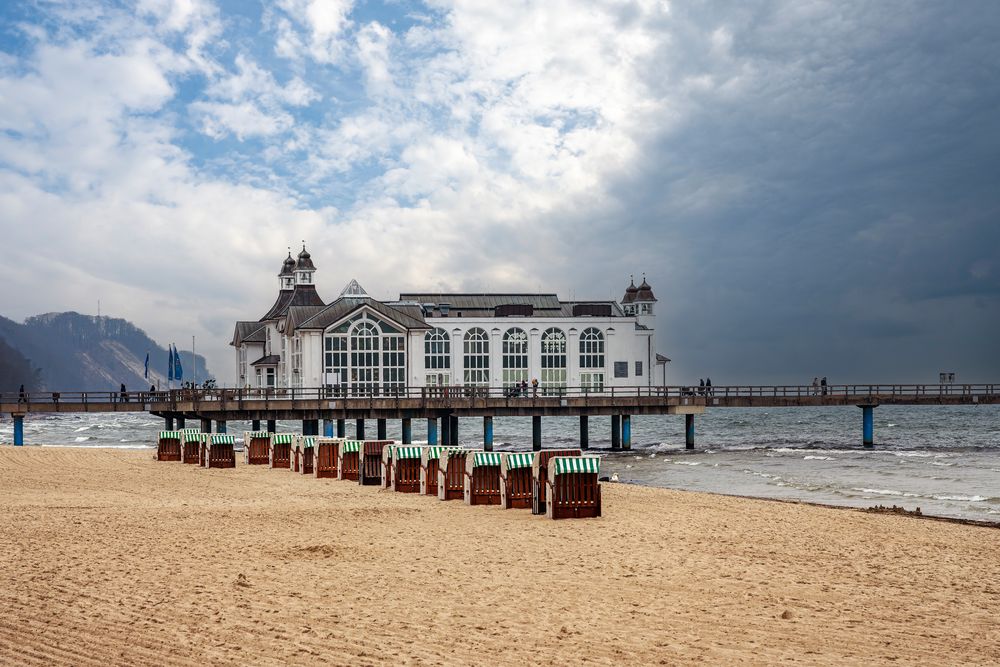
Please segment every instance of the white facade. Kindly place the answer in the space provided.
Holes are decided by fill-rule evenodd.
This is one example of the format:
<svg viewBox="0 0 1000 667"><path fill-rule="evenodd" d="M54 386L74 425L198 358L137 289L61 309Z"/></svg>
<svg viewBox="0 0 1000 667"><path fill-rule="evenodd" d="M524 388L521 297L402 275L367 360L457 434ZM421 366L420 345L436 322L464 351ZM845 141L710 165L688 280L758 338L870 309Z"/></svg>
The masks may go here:
<svg viewBox="0 0 1000 667"><path fill-rule="evenodd" d="M355 281L331 304L319 305L312 283L314 266L308 261L308 271L295 267L295 291L305 284L310 291L304 299L281 280L282 291L267 320L238 323L233 343L237 350L241 385L253 387L328 387L336 394L389 394L409 388L448 386L505 389L537 381L539 395L559 394L570 388L604 389L653 385L656 360L653 304L656 300L644 280L641 289L631 285L621 306L615 302L561 302L553 295L402 295L399 302L379 302L369 298ZM307 301L310 305L295 305L296 301Z"/></svg>

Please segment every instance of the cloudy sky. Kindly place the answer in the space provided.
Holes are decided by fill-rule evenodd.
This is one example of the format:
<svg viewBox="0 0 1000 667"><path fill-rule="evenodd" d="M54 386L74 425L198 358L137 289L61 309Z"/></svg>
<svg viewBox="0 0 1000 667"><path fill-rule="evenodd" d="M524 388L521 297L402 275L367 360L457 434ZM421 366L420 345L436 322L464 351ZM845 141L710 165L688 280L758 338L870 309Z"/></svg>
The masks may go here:
<svg viewBox="0 0 1000 667"><path fill-rule="evenodd" d="M646 274L658 297L658 350L671 358L670 384L711 376L714 383L808 382L817 374L836 382L933 381L942 369L969 381L1000 378L1000 2L867 2L798 0L527 2L365 0L137 0L11 0L0 5L0 226L3 242L1 314L18 320L40 312L74 310L129 318L158 340L186 346L193 334L217 376L232 382L236 356L227 345L235 319L257 319L271 306L285 249L306 240L317 265L320 294L330 300L354 277L375 297L392 298L408 290L555 291L565 298L620 298L631 274Z"/></svg>

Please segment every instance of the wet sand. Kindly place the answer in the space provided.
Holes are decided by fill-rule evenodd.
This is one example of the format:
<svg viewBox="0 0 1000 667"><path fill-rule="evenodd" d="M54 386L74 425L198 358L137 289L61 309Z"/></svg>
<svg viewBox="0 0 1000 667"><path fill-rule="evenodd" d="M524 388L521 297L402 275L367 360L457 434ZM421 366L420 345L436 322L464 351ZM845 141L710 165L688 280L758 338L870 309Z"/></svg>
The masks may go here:
<svg viewBox="0 0 1000 667"><path fill-rule="evenodd" d="M0 664L153 664L554 664L801 663L987 664L1000 662L1000 530L904 517L613 484L603 486L603 519L553 522L521 510L475 507L242 465L234 470L203 470L177 463L156 463L148 451L3 447L0 457Z"/></svg>

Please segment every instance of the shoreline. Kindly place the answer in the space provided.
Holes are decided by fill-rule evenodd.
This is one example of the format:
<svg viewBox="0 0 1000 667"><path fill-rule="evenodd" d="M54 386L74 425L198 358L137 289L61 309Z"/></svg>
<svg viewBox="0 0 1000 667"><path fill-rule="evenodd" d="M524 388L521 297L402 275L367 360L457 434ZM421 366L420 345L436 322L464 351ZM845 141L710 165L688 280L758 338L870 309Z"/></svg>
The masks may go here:
<svg viewBox="0 0 1000 667"><path fill-rule="evenodd" d="M796 504L866 513L889 513L912 518L997 529L1000 529L1000 520L996 521L923 513L918 514L901 506L894 512L892 508L879 504L868 507L824 502L802 499L780 498L751 494L727 493L719 491L696 490L667 486L663 486L631 480L615 482L606 481L601 483L632 485L644 488L661 489L685 493L703 493L723 497L740 498L790 504ZM25 447L57 449L65 448L70 449L93 450L126 451L156 450L156 445L109 445L91 446L75 444L49 444L27 445ZM609 450L595 449L589 451L600 454L613 453ZM0 447L14 447L5 442Z"/></svg>

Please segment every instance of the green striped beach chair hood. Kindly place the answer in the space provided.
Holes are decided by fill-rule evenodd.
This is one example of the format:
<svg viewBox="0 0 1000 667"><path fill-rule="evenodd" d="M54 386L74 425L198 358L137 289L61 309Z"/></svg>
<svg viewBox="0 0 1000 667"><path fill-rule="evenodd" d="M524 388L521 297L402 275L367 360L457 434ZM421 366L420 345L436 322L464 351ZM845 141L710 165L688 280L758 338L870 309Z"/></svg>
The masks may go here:
<svg viewBox="0 0 1000 667"><path fill-rule="evenodd" d="M526 468L531 468L535 458L534 453L508 453L503 456L503 466L506 470L510 470Z"/></svg>
<svg viewBox="0 0 1000 667"><path fill-rule="evenodd" d="M341 453L356 453L360 451L362 443L362 441L358 440L345 440L341 447Z"/></svg>
<svg viewBox="0 0 1000 667"><path fill-rule="evenodd" d="M188 431L186 430L181 432L182 434L182 440L185 442L200 442L202 434L196 431Z"/></svg>
<svg viewBox="0 0 1000 667"><path fill-rule="evenodd" d="M303 436L302 441L302 448L311 448L315 446L316 436Z"/></svg>
<svg viewBox="0 0 1000 667"><path fill-rule="evenodd" d="M291 444L293 440L293 434L271 434L271 444Z"/></svg>
<svg viewBox="0 0 1000 667"><path fill-rule="evenodd" d="M178 431L159 431L159 440L169 439L173 439L180 440L182 434Z"/></svg>
<svg viewBox="0 0 1000 667"><path fill-rule="evenodd" d="M590 456L585 457L555 457L549 462L550 470L550 474L585 473L599 473L600 467L600 457Z"/></svg>
<svg viewBox="0 0 1000 667"><path fill-rule="evenodd" d="M501 462L501 454L494 452L477 452L473 455L472 460L471 467L490 466L500 466Z"/></svg>
<svg viewBox="0 0 1000 667"><path fill-rule="evenodd" d="M264 431L252 431L245 433L245 438L251 439L262 438L269 438L271 433Z"/></svg>
<svg viewBox="0 0 1000 667"><path fill-rule="evenodd" d="M232 445L235 444L235 436L231 434L214 434L210 436L210 440L211 444L228 444Z"/></svg>
<svg viewBox="0 0 1000 667"><path fill-rule="evenodd" d="M417 459L421 458L422 448L418 446L395 446L392 455L394 459Z"/></svg>

